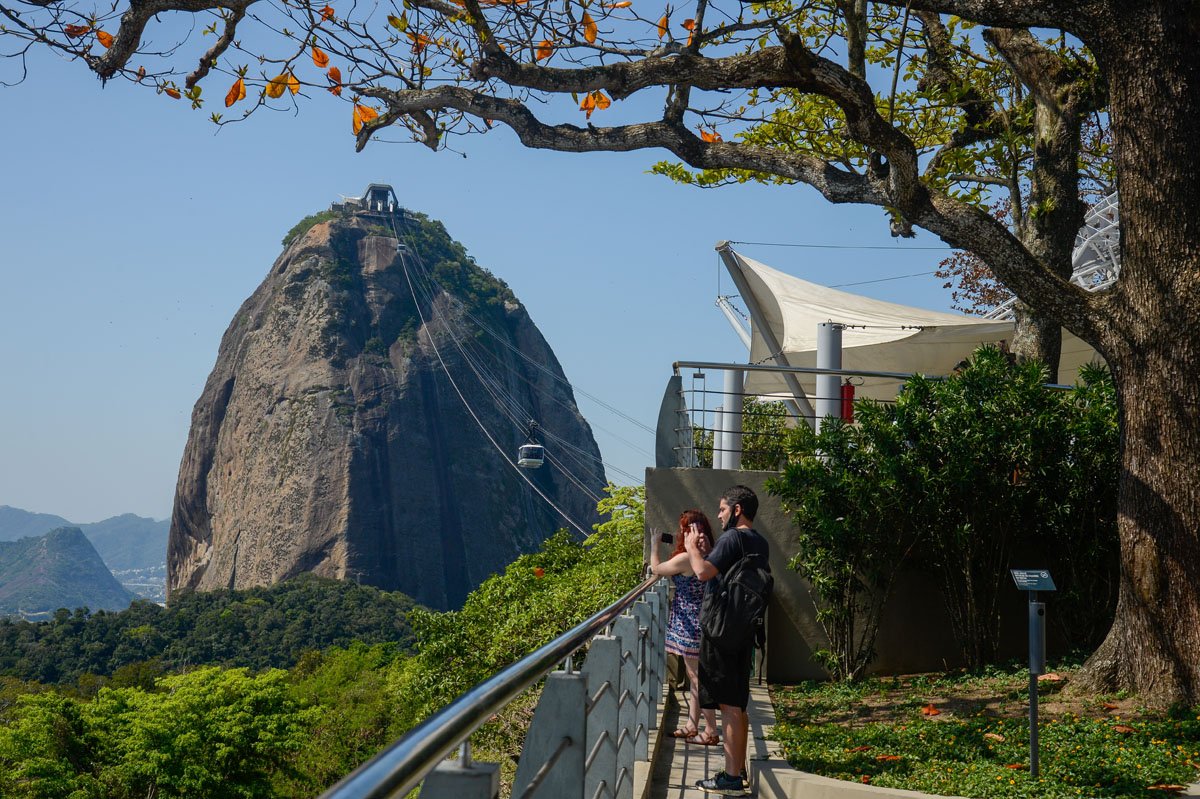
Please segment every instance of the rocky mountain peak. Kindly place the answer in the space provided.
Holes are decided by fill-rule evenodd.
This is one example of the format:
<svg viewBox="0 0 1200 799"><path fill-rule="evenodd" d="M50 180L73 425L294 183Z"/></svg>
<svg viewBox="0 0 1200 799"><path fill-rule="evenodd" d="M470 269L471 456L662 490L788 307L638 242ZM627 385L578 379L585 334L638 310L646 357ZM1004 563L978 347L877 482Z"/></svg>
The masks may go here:
<svg viewBox="0 0 1200 799"><path fill-rule="evenodd" d="M595 499L605 484L598 449L550 347L507 285L474 263L438 222L400 208L388 214L342 207L299 224L265 280L237 313L220 344L217 362L195 407L178 480L168 548L168 592L270 584L304 571L401 591L434 608L458 607L469 590L522 553L532 550L564 522L508 462L525 439L524 416L535 420L577 454L574 480L550 466L523 473L560 507L586 526L595 521ZM504 455L491 444L481 426L495 439Z"/></svg>

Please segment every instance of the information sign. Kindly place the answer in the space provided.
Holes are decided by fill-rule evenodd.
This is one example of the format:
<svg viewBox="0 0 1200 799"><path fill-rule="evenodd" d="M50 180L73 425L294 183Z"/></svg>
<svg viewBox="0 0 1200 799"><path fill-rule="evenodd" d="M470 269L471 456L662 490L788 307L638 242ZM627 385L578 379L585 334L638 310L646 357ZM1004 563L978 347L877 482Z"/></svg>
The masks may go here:
<svg viewBox="0 0 1200 799"><path fill-rule="evenodd" d="M1033 570L1011 569L1011 574L1018 589L1028 591L1055 591L1056 587L1048 570Z"/></svg>

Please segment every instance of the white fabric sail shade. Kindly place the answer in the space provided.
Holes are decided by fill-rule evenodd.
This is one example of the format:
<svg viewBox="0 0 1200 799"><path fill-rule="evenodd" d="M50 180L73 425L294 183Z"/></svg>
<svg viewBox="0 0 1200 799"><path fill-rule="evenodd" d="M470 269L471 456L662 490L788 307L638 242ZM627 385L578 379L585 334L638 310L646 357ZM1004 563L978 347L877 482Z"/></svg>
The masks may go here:
<svg viewBox="0 0 1200 799"><path fill-rule="evenodd" d="M829 321L844 325L842 368L847 369L945 375L981 345L1011 340L1014 323L912 307L865 297L796 278L735 252L735 256L763 319L752 319L750 363L772 364L772 352L761 335L760 323L771 327L790 366L811 367L816 365L817 325ZM1091 347L1064 329L1059 382L1074 383L1080 365L1100 359ZM857 397L893 399L902 383L894 378L855 378ZM756 394L786 394L784 383L777 375L760 372L747 372L746 392ZM811 398L815 379L800 375L800 383Z"/></svg>

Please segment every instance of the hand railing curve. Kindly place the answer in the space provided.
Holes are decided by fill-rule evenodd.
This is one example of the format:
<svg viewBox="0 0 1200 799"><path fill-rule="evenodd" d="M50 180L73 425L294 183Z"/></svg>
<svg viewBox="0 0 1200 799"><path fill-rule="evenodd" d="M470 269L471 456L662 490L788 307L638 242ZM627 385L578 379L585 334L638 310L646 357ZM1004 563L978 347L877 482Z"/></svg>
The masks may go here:
<svg viewBox="0 0 1200 799"><path fill-rule="evenodd" d="M618 600L538 649L467 691L440 711L419 724L322 794L320 799L383 799L405 795L414 788L464 741L494 714L603 631L651 589L662 578L651 576Z"/></svg>

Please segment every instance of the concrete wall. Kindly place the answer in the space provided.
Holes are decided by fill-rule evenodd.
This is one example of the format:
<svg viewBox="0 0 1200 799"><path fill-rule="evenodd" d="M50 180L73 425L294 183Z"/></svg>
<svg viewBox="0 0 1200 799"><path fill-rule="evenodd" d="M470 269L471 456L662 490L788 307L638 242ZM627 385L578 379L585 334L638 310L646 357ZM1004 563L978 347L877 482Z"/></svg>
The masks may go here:
<svg viewBox="0 0 1200 799"><path fill-rule="evenodd" d="M824 679L829 675L810 657L813 651L828 647L828 638L817 621L809 584L787 565L798 552L790 516L783 509L779 500L768 493L764 484L777 472L647 468L646 475L646 528L675 532L679 513L692 507L704 511L716 529L719 497L727 487L741 483L755 490L761 503L754 527L771 542L770 564L776 584L768 616L767 677L770 681L791 682L806 679ZM912 565L899 575L891 597L885 607L876 646L877 656L869 671L874 674L901 674L945 670L962 665L936 578ZM1027 656L1025 594L1002 586L1002 659Z"/></svg>

